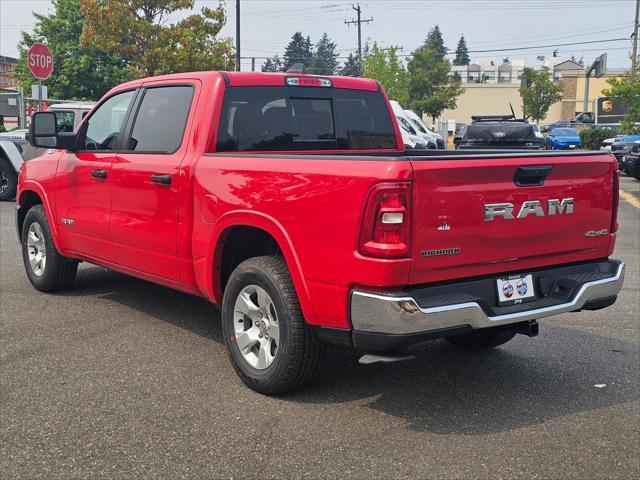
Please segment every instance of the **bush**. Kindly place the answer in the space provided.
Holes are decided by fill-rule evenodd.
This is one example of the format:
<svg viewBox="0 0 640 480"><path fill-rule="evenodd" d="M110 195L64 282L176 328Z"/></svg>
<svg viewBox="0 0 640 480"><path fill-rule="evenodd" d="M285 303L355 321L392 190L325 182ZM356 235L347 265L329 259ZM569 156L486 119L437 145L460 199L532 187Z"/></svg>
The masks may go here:
<svg viewBox="0 0 640 480"><path fill-rule="evenodd" d="M598 150L605 139L615 137L617 132L612 128L594 127L584 129L580 132L580 136L582 147L591 150Z"/></svg>

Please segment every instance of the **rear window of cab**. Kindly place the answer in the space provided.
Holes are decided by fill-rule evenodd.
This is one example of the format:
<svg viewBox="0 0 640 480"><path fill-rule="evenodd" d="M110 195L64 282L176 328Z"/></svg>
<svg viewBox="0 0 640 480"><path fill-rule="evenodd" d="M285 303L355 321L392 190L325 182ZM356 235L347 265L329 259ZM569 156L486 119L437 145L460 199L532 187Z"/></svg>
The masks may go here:
<svg viewBox="0 0 640 480"><path fill-rule="evenodd" d="M395 130L383 95L379 92L343 89L312 87L247 86L226 88L218 131L216 148L217 152L331 150L360 150L393 149L397 147Z"/></svg>

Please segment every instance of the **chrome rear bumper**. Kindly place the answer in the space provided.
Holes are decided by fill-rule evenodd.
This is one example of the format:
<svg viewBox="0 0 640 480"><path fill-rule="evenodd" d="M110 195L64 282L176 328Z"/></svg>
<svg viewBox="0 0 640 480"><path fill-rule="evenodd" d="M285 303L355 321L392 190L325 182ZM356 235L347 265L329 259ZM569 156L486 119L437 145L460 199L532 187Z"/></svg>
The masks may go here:
<svg viewBox="0 0 640 480"><path fill-rule="evenodd" d="M388 295L355 290L351 293L351 303L350 312L353 329L357 331L393 334L408 334L421 333L467 325L474 329L486 328L538 319L558 314L580 310L588 303L615 297L622 288L624 277L624 264L620 262L614 275L603 279L582 283L571 301L546 307L536 308L535 303L531 303L531 309L497 316L488 316L478 302L469 302L426 308L421 308L413 296Z"/></svg>

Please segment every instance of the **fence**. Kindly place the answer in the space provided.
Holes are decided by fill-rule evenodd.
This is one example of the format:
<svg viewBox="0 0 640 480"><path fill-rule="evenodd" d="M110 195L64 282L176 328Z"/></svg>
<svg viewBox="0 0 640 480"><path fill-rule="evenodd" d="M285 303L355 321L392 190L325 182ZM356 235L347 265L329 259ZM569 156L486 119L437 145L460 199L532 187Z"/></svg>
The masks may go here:
<svg viewBox="0 0 640 480"><path fill-rule="evenodd" d="M23 91L17 92L0 92L0 125L9 130L16 128L26 128L30 115L38 110L38 99L24 96ZM42 100L43 110L53 104L68 103L80 103L74 100L50 99Z"/></svg>

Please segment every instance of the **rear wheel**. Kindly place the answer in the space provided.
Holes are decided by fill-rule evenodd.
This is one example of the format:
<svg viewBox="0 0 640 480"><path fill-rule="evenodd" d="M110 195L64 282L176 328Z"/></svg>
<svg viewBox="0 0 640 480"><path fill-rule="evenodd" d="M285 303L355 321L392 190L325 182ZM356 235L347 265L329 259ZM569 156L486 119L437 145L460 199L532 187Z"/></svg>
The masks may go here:
<svg viewBox="0 0 640 480"><path fill-rule="evenodd" d="M493 348L503 344L511 340L516 334L516 329L512 327L498 327L482 329L473 331L467 334L453 336L445 338L456 347L475 350L480 350Z"/></svg>
<svg viewBox="0 0 640 480"><path fill-rule="evenodd" d="M28 278L35 288L44 292L53 292L67 289L71 287L75 279L78 265L76 261L68 259L60 255L56 249L46 215L43 206L39 204L34 206L27 212L21 234L23 261Z"/></svg>
<svg viewBox="0 0 640 480"><path fill-rule="evenodd" d="M17 174L8 160L4 157L0 157L0 201L9 201L15 198L18 180Z"/></svg>
<svg viewBox="0 0 640 480"><path fill-rule="evenodd" d="M249 259L241 263L232 273L225 289L222 307L222 327L230 359L235 370L245 384L254 390L266 394L280 394L298 389L313 381L320 362L321 349L313 343L310 330L303 317L287 266L282 257L264 256Z"/></svg>

